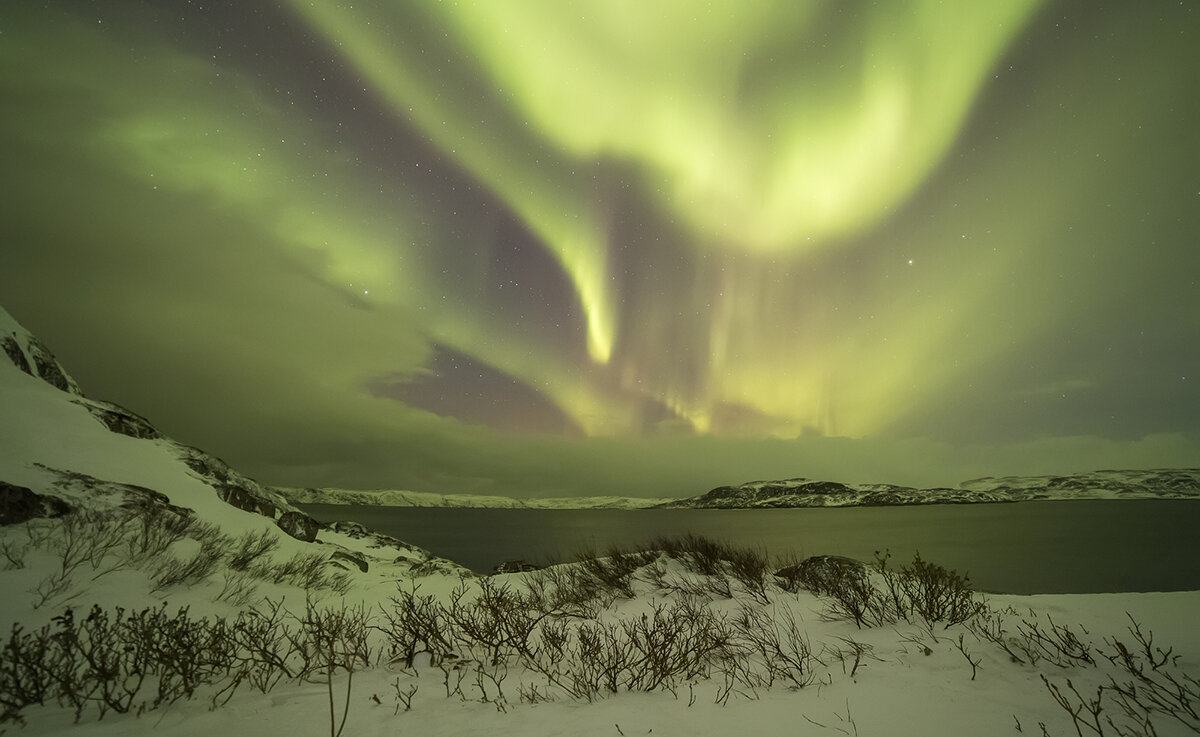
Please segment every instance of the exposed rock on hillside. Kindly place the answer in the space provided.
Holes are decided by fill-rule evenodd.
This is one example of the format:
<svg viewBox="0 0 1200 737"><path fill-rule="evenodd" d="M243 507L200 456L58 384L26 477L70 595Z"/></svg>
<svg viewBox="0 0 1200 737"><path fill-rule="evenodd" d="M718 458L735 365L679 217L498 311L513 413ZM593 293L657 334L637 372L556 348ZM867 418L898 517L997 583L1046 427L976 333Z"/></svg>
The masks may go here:
<svg viewBox="0 0 1200 737"><path fill-rule="evenodd" d="M305 542L313 542L316 538L319 528L319 524L309 516L297 511L289 511L282 514L277 522L278 526L285 532L292 537Z"/></svg>
<svg viewBox="0 0 1200 737"><path fill-rule="evenodd" d="M197 477L212 486L222 500L240 509L273 518L281 511L291 511L295 509L275 490L231 469L225 462L196 448L175 443L175 452Z"/></svg>
<svg viewBox="0 0 1200 737"><path fill-rule="evenodd" d="M127 508L138 508L161 507L184 516L191 516L194 510L171 504L169 498L161 492L142 486L103 480L83 473L52 468L39 464L34 464L54 477L49 484L67 499L83 505L117 506Z"/></svg>
<svg viewBox="0 0 1200 737"><path fill-rule="evenodd" d="M19 524L40 517L58 517L70 511L70 506L64 501L53 496L38 494L26 487L0 481L0 525Z"/></svg>
<svg viewBox="0 0 1200 737"><path fill-rule="evenodd" d="M63 368L44 344L22 327L0 308L0 343L9 359L16 367L25 373L39 378L58 389L71 394L83 396L77 383Z"/></svg>
<svg viewBox="0 0 1200 737"><path fill-rule="evenodd" d="M81 399L74 402L84 408L112 432L139 439L158 439L162 437L161 433L147 420L139 415L116 404L99 400Z"/></svg>

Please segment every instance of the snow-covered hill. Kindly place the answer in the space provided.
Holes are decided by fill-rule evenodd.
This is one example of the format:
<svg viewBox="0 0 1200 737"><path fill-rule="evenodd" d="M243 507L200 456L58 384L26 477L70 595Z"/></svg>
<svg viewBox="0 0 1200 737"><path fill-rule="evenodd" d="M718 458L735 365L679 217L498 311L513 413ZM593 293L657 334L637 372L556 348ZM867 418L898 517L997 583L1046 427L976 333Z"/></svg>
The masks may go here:
<svg viewBox="0 0 1200 737"><path fill-rule="evenodd" d="M348 504L368 506L481 508L526 509L644 509L658 506L670 500L658 498L642 498L613 496L591 497L530 498L520 499L511 497L463 494L446 494L393 490L377 490L371 491L322 488L278 488L280 492L293 504Z"/></svg>
<svg viewBox="0 0 1200 737"><path fill-rule="evenodd" d="M918 488L888 484L847 484L798 478L774 481L755 481L733 486L718 487L701 496L665 503L666 508L705 508L709 509L821 507L988 503L1047 500L1120 499L1200 499L1200 469L1155 469L1151 470L1106 470L1062 476L1047 476L984 478L964 482L957 488Z"/></svg>
<svg viewBox="0 0 1200 737"><path fill-rule="evenodd" d="M684 508L709 509L777 508L989 503L1047 500L1127 499L1200 499L1200 469L1154 469L1146 470L1106 470L1060 476L986 477L963 482L956 488L919 488L885 483L855 484L799 478L770 481L755 481L733 486L722 486L696 497L677 499L623 497L528 498L386 490L369 491L320 488L284 488L276 489L293 504L344 504L370 506L532 509L617 509Z"/></svg>
<svg viewBox="0 0 1200 737"><path fill-rule="evenodd" d="M149 421L118 405L89 398L46 346L0 307L0 414L0 522L8 524L74 509L167 509L217 526L230 535L265 534L278 539L281 553L352 551L359 557L383 540L318 528L317 524L273 488L245 476L213 456L162 435ZM438 565L427 552L392 540L386 552L373 554L390 564L399 557L414 565Z"/></svg>

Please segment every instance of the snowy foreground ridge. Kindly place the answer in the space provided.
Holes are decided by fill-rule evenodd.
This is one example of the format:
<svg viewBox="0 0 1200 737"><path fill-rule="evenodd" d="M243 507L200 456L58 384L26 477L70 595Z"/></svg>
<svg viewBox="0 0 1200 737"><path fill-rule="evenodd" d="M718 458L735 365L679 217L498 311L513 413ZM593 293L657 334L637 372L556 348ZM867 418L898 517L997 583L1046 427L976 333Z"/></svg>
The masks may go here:
<svg viewBox="0 0 1200 737"><path fill-rule="evenodd" d="M921 560L860 562L837 558L776 561L697 538L649 541L644 551L611 551L604 557L530 572L484 577L352 523L320 528L282 496L201 452L164 438L143 418L84 396L46 348L0 310L0 472L0 732L16 735L122 736L472 735L854 735L892 737L944 735L1190 735L1200 730L1200 592L980 597L953 573Z"/></svg>

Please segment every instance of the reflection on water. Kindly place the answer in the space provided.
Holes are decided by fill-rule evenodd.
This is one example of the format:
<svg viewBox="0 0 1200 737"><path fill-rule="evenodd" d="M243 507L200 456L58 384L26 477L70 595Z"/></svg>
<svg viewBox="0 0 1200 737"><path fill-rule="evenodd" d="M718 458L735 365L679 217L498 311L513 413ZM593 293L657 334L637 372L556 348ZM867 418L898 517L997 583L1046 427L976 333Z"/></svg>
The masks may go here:
<svg viewBox="0 0 1200 737"><path fill-rule="evenodd" d="M521 559L537 564L570 560L582 549L638 545L655 536L692 532L780 555L841 554L869 561L876 550L890 550L894 560L908 560L917 550L927 560L968 573L978 590L1010 593L1068 593L1200 590L1200 501L1130 500L778 510L532 510L411 508L338 505L301 505L320 521L353 520L484 573L503 561Z"/></svg>

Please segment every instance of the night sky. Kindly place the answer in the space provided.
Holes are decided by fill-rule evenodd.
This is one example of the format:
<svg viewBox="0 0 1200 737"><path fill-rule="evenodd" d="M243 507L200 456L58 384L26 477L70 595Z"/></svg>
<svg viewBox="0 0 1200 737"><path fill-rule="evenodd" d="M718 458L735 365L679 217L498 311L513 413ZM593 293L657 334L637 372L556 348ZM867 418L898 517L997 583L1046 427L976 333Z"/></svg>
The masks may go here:
<svg viewBox="0 0 1200 737"><path fill-rule="evenodd" d="M974 476L1200 464L1200 13L1196 2L852 1L504 0L441 2L17 0L0 4L0 303L45 341L92 396L122 403L170 433L271 484L550 496L578 494L692 495L724 483L791 476L948 485Z"/></svg>

